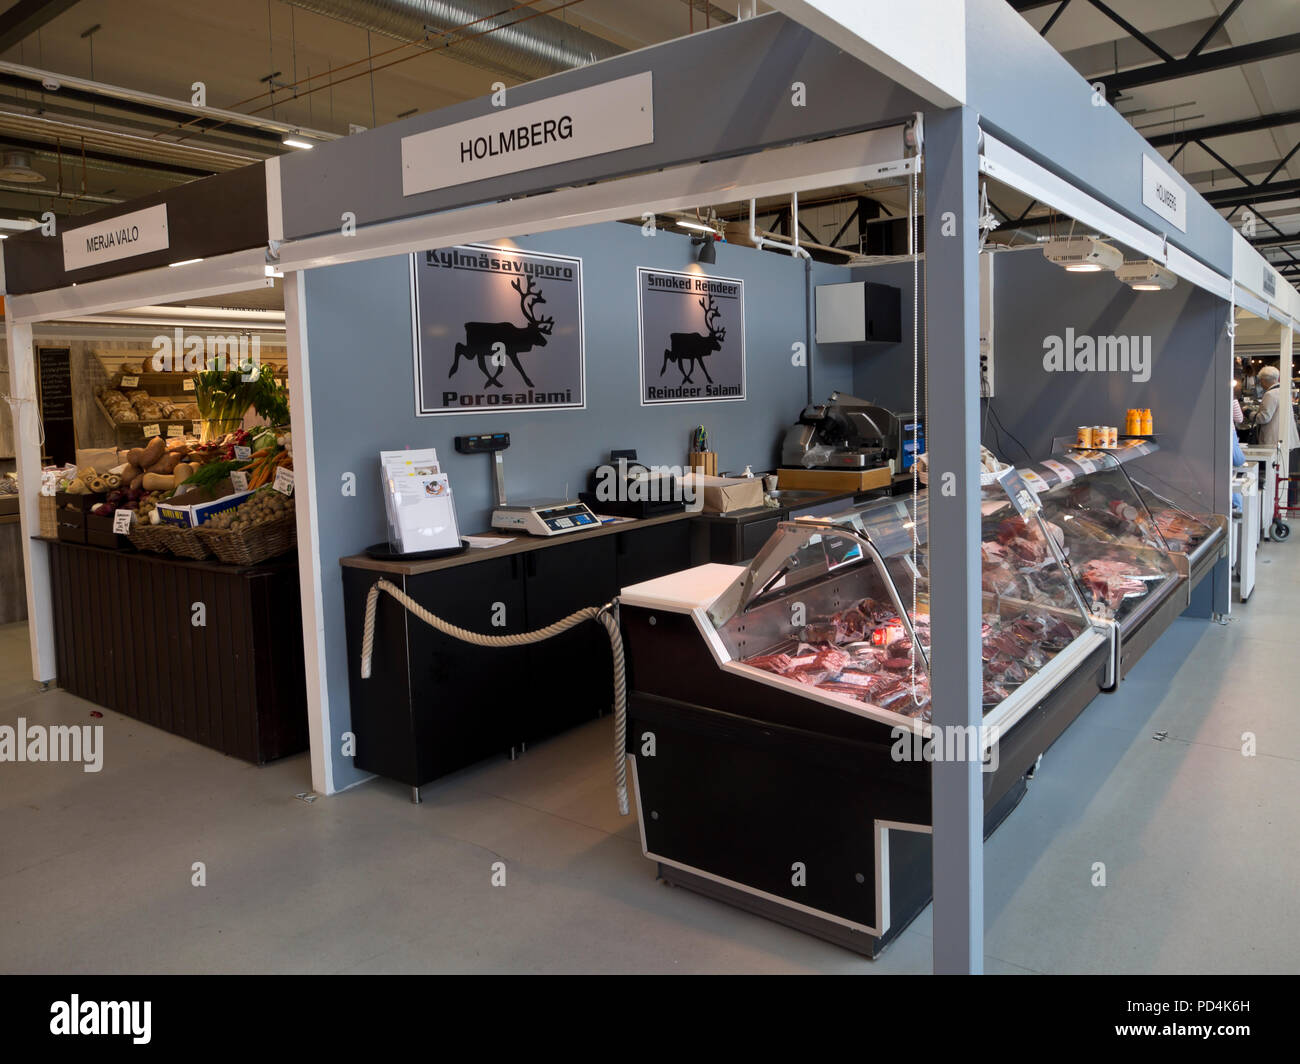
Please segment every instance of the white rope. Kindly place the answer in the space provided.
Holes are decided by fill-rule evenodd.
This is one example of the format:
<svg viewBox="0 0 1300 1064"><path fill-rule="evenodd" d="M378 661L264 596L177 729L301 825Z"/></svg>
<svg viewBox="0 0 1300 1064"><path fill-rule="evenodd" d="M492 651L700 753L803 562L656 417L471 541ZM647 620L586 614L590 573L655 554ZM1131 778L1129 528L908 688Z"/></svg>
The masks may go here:
<svg viewBox="0 0 1300 1064"><path fill-rule="evenodd" d="M364 623L361 662L361 678L370 678L378 596L381 591L387 593L415 616L444 634L463 642L486 647L517 647L540 642L560 634L588 620L596 620L604 626L609 637L613 659L615 747L615 784L620 815L630 815L626 776L626 671L624 650L618 623L613 614L617 600L604 605L583 608L552 624L529 632L487 636L452 624L431 613L389 581L380 578L368 592Z"/></svg>

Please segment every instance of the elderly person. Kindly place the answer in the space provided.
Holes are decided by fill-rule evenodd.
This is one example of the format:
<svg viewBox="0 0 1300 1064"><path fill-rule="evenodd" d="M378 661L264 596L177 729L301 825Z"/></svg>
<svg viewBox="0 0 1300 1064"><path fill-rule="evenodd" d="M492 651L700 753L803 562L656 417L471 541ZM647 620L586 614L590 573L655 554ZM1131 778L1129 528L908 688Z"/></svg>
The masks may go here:
<svg viewBox="0 0 1300 1064"><path fill-rule="evenodd" d="M1257 443L1261 446L1273 448L1286 439L1285 421L1290 415L1290 411L1282 408L1280 382L1280 371L1274 366L1265 366L1258 374L1259 383L1264 390L1256 416L1255 422L1258 429Z"/></svg>

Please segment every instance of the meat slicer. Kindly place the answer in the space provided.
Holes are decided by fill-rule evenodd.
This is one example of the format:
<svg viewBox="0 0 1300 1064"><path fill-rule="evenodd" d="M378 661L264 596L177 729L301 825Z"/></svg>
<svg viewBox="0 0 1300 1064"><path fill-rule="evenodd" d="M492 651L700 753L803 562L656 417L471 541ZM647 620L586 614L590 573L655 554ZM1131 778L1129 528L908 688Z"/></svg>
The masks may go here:
<svg viewBox="0 0 1300 1064"><path fill-rule="evenodd" d="M782 446L781 463L783 467L807 469L865 470L883 467L895 460L895 470L901 472L910 468L916 454L924 449L919 419L911 415L894 413L884 407L834 391L826 403L809 405L802 411L796 424L786 431Z"/></svg>

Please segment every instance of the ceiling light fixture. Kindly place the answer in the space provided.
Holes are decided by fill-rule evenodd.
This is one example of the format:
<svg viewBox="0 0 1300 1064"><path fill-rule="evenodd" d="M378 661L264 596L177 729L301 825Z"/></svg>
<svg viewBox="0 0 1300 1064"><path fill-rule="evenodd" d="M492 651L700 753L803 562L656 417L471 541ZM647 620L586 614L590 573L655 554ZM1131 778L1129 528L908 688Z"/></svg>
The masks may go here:
<svg viewBox="0 0 1300 1064"><path fill-rule="evenodd" d="M1170 270L1150 259L1124 262L1115 272L1117 279L1127 284L1135 291L1159 291L1173 288L1177 282L1177 277Z"/></svg>
<svg viewBox="0 0 1300 1064"><path fill-rule="evenodd" d="M43 174L33 168L31 155L22 151L5 151L0 159L0 180L25 184L44 183L47 179Z"/></svg>
<svg viewBox="0 0 1300 1064"><path fill-rule="evenodd" d="M1118 249L1094 237L1077 237L1048 241L1043 247L1044 257L1070 272L1089 273L1116 269L1123 264L1123 255Z"/></svg>
<svg viewBox="0 0 1300 1064"><path fill-rule="evenodd" d="M683 220L678 220L676 224L682 228L708 233L715 233L716 231L712 226L702 223Z"/></svg>
<svg viewBox="0 0 1300 1064"><path fill-rule="evenodd" d="M169 268L179 267L202 262L204 259L200 257L183 260L167 264Z"/></svg>
<svg viewBox="0 0 1300 1064"><path fill-rule="evenodd" d="M315 146L314 142L308 140L296 133L289 133L282 136L282 145L293 148L304 149L311 149Z"/></svg>

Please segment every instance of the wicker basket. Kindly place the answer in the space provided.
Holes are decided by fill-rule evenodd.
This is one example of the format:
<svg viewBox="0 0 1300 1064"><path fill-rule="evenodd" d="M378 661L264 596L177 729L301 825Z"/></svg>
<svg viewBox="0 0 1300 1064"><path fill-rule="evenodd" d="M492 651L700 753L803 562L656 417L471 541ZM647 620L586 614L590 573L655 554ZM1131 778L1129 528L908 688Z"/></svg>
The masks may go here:
<svg viewBox="0 0 1300 1064"><path fill-rule="evenodd" d="M207 525L201 526L195 531L208 549L221 561L232 564L251 565L274 558L296 547L296 516L291 514L239 531L212 528Z"/></svg>
<svg viewBox="0 0 1300 1064"><path fill-rule="evenodd" d="M167 553L168 549L163 539L164 526L137 522L132 525L129 537L133 545L140 550L162 553Z"/></svg>
<svg viewBox="0 0 1300 1064"><path fill-rule="evenodd" d="M41 494L39 498L39 534L43 537L56 538L58 533L58 525L57 516L58 506L55 496Z"/></svg>
<svg viewBox="0 0 1300 1064"><path fill-rule="evenodd" d="M171 554L196 560L204 560L212 555L201 539L197 529L187 528L164 524L155 525L137 523L130 534L131 542L139 549Z"/></svg>

